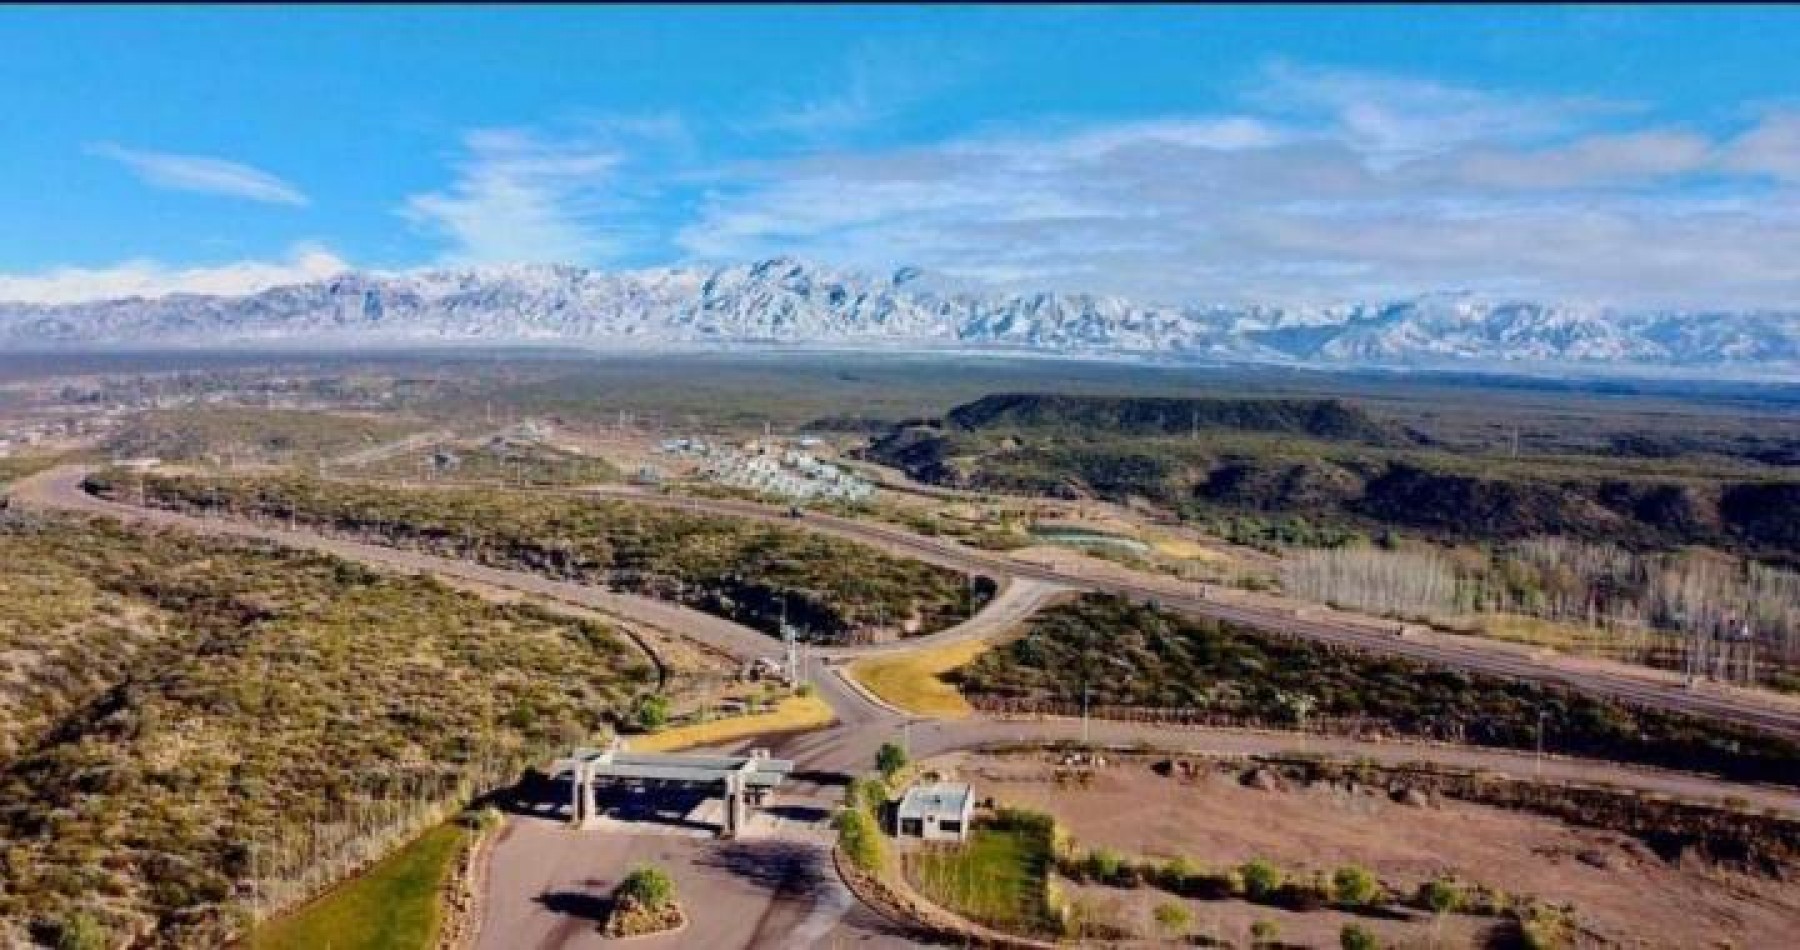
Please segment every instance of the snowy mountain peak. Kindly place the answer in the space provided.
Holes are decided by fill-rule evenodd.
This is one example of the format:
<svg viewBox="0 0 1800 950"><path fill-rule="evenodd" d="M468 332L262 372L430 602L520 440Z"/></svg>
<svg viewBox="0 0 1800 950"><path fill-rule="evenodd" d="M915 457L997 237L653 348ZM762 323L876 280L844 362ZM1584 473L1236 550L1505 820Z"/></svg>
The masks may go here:
<svg viewBox="0 0 1800 950"><path fill-rule="evenodd" d="M1145 305L1115 296L1053 293L986 293L937 289L932 274L904 266L881 278L780 257L715 268L678 267L612 272L561 264L525 264L385 273L353 272L240 297L176 296L57 305L0 303L0 346L206 346L287 343L314 346L409 345L451 342L540 342L590 346L670 347L757 343L912 347L1017 348L1050 353L1397 365L1513 362L1769 368L1800 364L1800 313L1636 313L1520 300L1494 301L1461 290L1393 301L1315 308Z"/></svg>

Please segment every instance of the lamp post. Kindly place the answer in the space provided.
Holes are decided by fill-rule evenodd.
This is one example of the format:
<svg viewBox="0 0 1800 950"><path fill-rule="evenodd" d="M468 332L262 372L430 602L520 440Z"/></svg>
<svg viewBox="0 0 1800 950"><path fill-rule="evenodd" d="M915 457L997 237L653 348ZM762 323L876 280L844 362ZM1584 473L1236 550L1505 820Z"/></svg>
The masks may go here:
<svg viewBox="0 0 1800 950"><path fill-rule="evenodd" d="M1536 734L1536 755L1534 761L1534 778L1540 782L1542 777L1542 766L1544 754L1544 735L1548 711L1540 708L1538 712L1538 720Z"/></svg>
<svg viewBox="0 0 1800 950"><path fill-rule="evenodd" d="M1082 743L1084 747L1090 744L1089 711L1089 688L1084 679L1083 688L1082 713Z"/></svg>

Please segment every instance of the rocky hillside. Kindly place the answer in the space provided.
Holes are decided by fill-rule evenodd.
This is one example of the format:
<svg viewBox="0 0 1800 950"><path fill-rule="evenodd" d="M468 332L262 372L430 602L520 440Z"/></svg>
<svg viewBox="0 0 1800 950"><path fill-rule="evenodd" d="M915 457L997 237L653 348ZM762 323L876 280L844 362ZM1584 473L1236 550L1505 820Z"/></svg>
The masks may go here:
<svg viewBox="0 0 1800 950"><path fill-rule="evenodd" d="M944 419L904 422L872 441L865 455L926 482L947 486L1074 498L1145 499L1204 520L1244 518L1374 532L1386 528L1447 541L1569 537L1663 550L1700 543L1781 563L1800 563L1800 485L1789 473L1745 465L1702 475L1665 476L1655 467L1594 457L1494 459L1464 457L1345 403L1328 400L1182 400L1097 397L992 396L952 409Z"/></svg>
<svg viewBox="0 0 1800 950"><path fill-rule="evenodd" d="M1402 445L1425 441L1422 436L1373 417L1360 408L1338 400L1180 398L999 394L954 408L945 417L949 424L970 431L1005 429L1071 428L1137 436L1180 435L1201 431L1222 430L1275 433L1381 445Z"/></svg>
<svg viewBox="0 0 1800 950"><path fill-rule="evenodd" d="M1016 350L1049 354L1332 364L1429 365L1468 363L1536 363L1592 366L1729 367L1765 373L1800 364L1800 312L1633 312L1451 295L1320 308L1152 305L1108 296L1055 293L975 293L942 290L912 267L873 277L781 258L714 269L683 267L611 272L561 265L529 265L383 274L353 273L239 297L178 295L54 305L0 303L0 347L297 345L329 347L487 342L654 348L684 348L738 344Z"/></svg>

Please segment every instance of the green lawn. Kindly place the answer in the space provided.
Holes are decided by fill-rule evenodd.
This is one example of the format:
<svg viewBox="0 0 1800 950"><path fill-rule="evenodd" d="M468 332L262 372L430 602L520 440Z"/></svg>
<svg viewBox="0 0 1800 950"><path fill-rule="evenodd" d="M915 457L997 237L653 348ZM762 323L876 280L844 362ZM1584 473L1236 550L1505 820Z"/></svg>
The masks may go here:
<svg viewBox="0 0 1800 950"><path fill-rule="evenodd" d="M908 877L924 896L969 918L1005 931L1020 933L1042 933L1051 928L1047 902L1047 878L1051 865L1050 843L1047 834L1030 830L975 829L965 846L933 848L906 856Z"/></svg>
<svg viewBox="0 0 1800 950"><path fill-rule="evenodd" d="M248 945L253 950L426 950L434 945L441 923L439 891L452 871L468 832L457 822L449 822L432 829L370 869L297 912L274 920L255 931Z"/></svg>

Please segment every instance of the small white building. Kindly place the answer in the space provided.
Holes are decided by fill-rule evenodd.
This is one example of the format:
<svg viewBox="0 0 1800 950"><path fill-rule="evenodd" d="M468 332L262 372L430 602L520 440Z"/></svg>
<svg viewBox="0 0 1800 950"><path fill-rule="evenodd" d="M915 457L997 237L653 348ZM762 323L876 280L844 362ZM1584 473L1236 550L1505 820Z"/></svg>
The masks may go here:
<svg viewBox="0 0 1800 950"><path fill-rule="evenodd" d="M966 841L973 815L974 799L972 787L966 783L937 782L928 784L915 784L907 790L896 809L895 832L897 837L937 841Z"/></svg>

